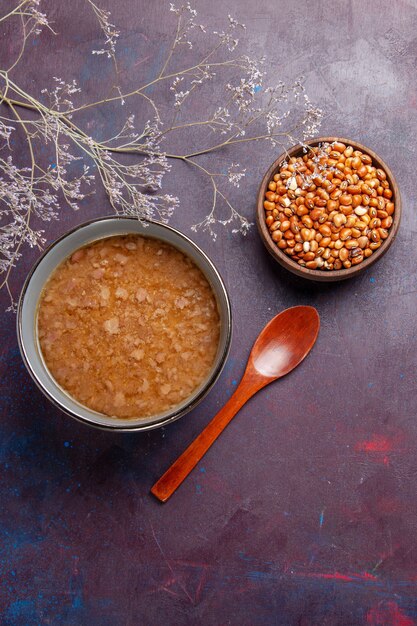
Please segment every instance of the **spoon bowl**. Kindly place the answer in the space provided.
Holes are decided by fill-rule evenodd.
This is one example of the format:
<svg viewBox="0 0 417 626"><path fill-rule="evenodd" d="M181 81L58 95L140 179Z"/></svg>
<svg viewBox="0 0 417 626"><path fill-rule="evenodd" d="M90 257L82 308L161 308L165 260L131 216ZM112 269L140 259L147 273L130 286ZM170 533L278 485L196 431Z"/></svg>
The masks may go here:
<svg viewBox="0 0 417 626"><path fill-rule="evenodd" d="M265 327L258 337L252 349L248 363L258 374L269 379L277 379L287 374L293 369L306 357L317 337L320 323L318 314L315 308L308 306L297 306L287 309L273 318Z"/></svg>
<svg viewBox="0 0 417 626"><path fill-rule="evenodd" d="M155 484L150 491L162 502L165 502L183 481L246 401L262 388L273 381L287 374L302 362L313 346L318 335L320 323L317 311L311 306L296 306L283 311L272 319L260 333L251 351L245 372L239 385L226 404L184 452Z"/></svg>

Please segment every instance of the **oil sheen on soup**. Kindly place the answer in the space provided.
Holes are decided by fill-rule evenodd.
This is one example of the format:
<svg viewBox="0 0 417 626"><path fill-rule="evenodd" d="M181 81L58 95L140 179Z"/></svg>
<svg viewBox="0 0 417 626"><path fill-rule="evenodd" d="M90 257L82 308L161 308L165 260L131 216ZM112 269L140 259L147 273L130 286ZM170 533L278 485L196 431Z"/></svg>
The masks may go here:
<svg viewBox="0 0 417 626"><path fill-rule="evenodd" d="M42 292L38 310L38 337L44 360L51 374L62 388L78 402L99 413L119 418L148 417L171 409L185 400L207 377L214 362L219 340L219 317L215 296L205 276L189 258L174 247L159 240L131 234L102 239L76 251L53 272Z"/></svg>

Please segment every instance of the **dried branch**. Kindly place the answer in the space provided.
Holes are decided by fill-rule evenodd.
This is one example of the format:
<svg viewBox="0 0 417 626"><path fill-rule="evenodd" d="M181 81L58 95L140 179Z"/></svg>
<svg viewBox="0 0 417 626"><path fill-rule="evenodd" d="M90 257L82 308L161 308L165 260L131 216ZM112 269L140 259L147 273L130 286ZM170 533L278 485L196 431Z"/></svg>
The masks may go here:
<svg viewBox="0 0 417 626"><path fill-rule="evenodd" d="M100 100L75 106L72 99L79 97L80 89L76 80L66 82L58 77L36 97L22 89L10 75L24 54L27 39L46 27L52 30L47 15L39 10L41 0L24 0L0 20L16 19L20 21L22 40L20 52L8 69L0 69L0 265L1 287L8 291L13 309L15 301L9 286L9 278L21 255L23 245L43 247L47 236L43 230L34 228L34 224L59 219L64 204L76 211L82 199L94 192L95 169L115 212L148 219L168 220L179 203L177 198L161 192L162 182L175 160L188 164L209 180L213 192L210 211L200 222L191 226L193 230L204 229L215 240L218 226L232 225L232 232L246 233L251 225L247 217L239 213L225 190L225 182L238 187L246 172L236 163L231 163L225 171L216 173L199 161L200 156L239 147L243 142L266 141L285 150L286 145L313 136L319 128L322 112L310 103L300 78L290 85L265 86L264 60L256 61L244 54L236 54L240 35L246 28L230 16L224 30L210 32L196 21L197 14L188 1L178 8L171 4L170 9L176 17L172 42L165 59L153 79L125 93L117 83L113 88L117 91ZM99 141L85 132L75 120L77 114L116 101L122 106L133 96L139 96L148 107L149 115L137 122L134 115L127 116L119 131L107 139ZM117 80L118 74L116 55L119 32L110 20L110 13L101 9L93 0L85 0L93 12L104 37L103 48L91 51L95 55L104 55L113 62ZM203 94L208 85L222 90L223 106L216 105L199 119L192 119L186 105L197 94ZM30 165L18 167L13 161L10 138L20 129L27 141ZM176 70L170 69L186 56L179 51L194 48L193 32L208 43L207 49L198 55L199 59ZM168 84L172 95L171 112L163 116L157 88ZM41 143L51 148L54 162L43 168L38 153ZM182 154L168 148L180 136L186 137L189 145ZM127 164L120 157L131 154L134 161ZM23 108L29 113L24 117L20 114Z"/></svg>

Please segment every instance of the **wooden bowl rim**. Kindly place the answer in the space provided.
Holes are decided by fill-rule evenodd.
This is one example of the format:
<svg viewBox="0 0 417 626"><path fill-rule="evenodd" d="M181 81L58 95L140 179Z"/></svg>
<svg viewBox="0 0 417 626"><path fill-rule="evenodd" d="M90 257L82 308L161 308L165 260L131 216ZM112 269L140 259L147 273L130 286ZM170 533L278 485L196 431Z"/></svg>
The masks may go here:
<svg viewBox="0 0 417 626"><path fill-rule="evenodd" d="M392 191L395 208L393 216L393 223L389 230L389 235L379 249L357 266L345 269L325 271L321 270L314 270L302 267L292 260L280 250L272 239L265 221L265 216L263 204L267 186L273 176L278 170L282 162L287 158L301 154L303 150L302 144L297 144L281 155L274 161L265 174L259 187L257 207L257 226L264 244L275 260L288 270L297 275L307 279L322 282L330 282L344 280L358 274L367 269L381 258L388 250L397 235L401 218L401 197L396 180L391 170L378 154L363 144L345 138L335 137L320 137L304 142L307 146L316 146L321 143L331 143L335 141L339 141L369 154L376 165L385 171Z"/></svg>

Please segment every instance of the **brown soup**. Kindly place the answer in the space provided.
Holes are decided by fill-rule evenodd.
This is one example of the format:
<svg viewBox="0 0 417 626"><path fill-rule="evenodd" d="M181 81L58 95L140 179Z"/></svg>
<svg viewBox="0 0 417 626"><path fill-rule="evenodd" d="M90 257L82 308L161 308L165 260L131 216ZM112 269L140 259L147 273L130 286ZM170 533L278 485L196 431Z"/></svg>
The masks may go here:
<svg viewBox="0 0 417 626"><path fill-rule="evenodd" d="M208 376L215 358L219 341L219 315L214 294L204 274L189 258L174 247L159 240L135 235L126 235L102 239L76 251L53 272L42 292L38 312L38 337L45 362L51 374L62 388L77 401L91 409L109 416L124 418L148 417L171 409L188 398Z"/></svg>

